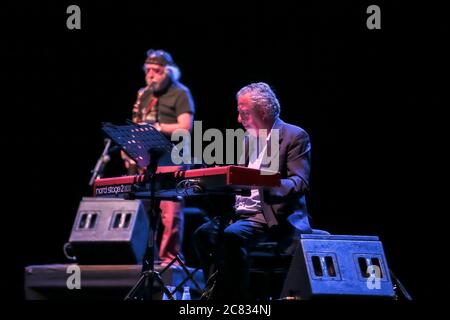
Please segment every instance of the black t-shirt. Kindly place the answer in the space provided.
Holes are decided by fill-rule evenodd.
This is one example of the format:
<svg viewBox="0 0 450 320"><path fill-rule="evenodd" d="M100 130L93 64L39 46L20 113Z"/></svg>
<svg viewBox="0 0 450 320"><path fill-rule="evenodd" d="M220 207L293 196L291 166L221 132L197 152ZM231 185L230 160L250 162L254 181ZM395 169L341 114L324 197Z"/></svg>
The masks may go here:
<svg viewBox="0 0 450 320"><path fill-rule="evenodd" d="M156 117L157 117L156 121L169 124L177 123L177 117L184 113L188 113L195 114L195 106L189 89L179 82L171 82L167 89L157 93L147 91L142 94L141 101L139 105L139 110L146 108L149 104L152 98L156 97L157 101L153 108L154 108Z"/></svg>

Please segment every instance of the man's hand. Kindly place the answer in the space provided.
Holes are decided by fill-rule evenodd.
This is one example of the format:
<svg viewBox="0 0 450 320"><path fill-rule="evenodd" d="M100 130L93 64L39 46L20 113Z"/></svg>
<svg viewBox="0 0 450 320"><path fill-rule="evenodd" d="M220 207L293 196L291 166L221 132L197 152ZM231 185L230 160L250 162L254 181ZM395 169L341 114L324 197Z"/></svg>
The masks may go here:
<svg viewBox="0 0 450 320"><path fill-rule="evenodd" d="M121 150L121 157L124 161L124 162L126 169L129 169L130 166L135 165L136 165L136 162L129 157L125 152Z"/></svg>
<svg viewBox="0 0 450 320"><path fill-rule="evenodd" d="M158 123L160 122L155 122L153 125L153 127L157 130L161 132L162 130L162 124Z"/></svg>
<svg viewBox="0 0 450 320"><path fill-rule="evenodd" d="M171 135L175 130L181 129L190 130L192 129L193 121L193 115L189 113L182 113L184 114L180 114L177 118L177 123L155 123L154 125L157 130L167 135Z"/></svg>

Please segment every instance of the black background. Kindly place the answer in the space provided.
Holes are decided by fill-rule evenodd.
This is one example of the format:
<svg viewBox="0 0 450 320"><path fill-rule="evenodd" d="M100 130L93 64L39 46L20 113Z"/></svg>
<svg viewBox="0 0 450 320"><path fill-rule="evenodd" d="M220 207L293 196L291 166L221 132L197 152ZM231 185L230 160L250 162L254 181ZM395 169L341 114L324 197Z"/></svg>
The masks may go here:
<svg viewBox="0 0 450 320"><path fill-rule="evenodd" d="M212 4L176 3L152 1L131 4L110 2L87 3L63 1L59 3L7 4L1 11L3 42L2 51L7 102L2 106L4 175L5 197L4 253L12 272L5 280L12 289L10 296L21 300L23 267L27 265L65 262L61 247L68 239L77 207L82 196L90 195L88 184L91 171L104 146L99 124L104 121L120 123L129 118L137 89L144 85L144 75L141 68L148 48L160 48L169 51L182 71L181 81L191 89L197 107L196 120L204 120L204 127L237 128L235 92L250 82L265 81L274 88L282 107L281 118L308 131L312 140L312 178L309 205L313 226L337 234L379 235L383 242L389 265L416 299L435 297L429 286L432 282L426 266L430 266L429 234L444 215L434 200L439 193L429 177L439 174L434 158L445 145L435 146L430 134L444 129L439 123L444 106L443 88L447 86L445 69L448 22L442 9L429 4L369 2L326 2L310 1L298 5L253 1L244 3L220 2ZM368 30L366 7L377 3L381 8L381 30ZM81 30L68 30L66 9L72 3L81 7ZM112 173L121 171L114 160L108 169Z"/></svg>

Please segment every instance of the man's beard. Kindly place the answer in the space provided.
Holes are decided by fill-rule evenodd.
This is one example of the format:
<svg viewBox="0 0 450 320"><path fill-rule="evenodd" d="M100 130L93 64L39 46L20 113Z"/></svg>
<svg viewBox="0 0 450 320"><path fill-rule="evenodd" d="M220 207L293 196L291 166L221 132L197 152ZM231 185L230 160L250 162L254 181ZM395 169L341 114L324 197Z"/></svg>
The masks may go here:
<svg viewBox="0 0 450 320"><path fill-rule="evenodd" d="M153 82L148 83L148 88L154 92L158 92L164 90L168 84L169 83L169 79L170 78L166 77L159 82L151 81Z"/></svg>

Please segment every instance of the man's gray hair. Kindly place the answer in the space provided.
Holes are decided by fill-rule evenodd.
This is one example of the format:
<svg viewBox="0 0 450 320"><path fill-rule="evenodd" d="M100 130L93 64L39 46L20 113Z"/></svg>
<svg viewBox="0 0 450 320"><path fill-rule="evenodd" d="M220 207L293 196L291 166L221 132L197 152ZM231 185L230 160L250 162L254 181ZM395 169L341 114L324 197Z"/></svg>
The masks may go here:
<svg viewBox="0 0 450 320"><path fill-rule="evenodd" d="M249 94L252 101L253 105L266 114L274 118L278 117L280 113L280 105L277 98L275 94L268 84L261 82L253 83L246 86L239 90L236 96L238 98L242 95Z"/></svg>
<svg viewBox="0 0 450 320"><path fill-rule="evenodd" d="M174 80L175 82L179 80L181 76L181 72L179 68L176 66L169 65L165 66L165 71L173 82Z"/></svg>

